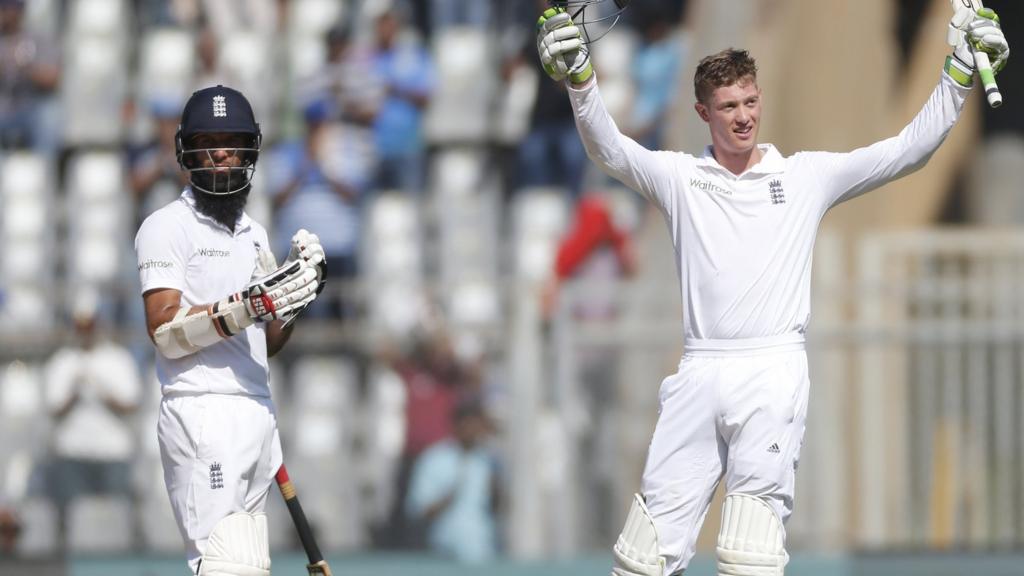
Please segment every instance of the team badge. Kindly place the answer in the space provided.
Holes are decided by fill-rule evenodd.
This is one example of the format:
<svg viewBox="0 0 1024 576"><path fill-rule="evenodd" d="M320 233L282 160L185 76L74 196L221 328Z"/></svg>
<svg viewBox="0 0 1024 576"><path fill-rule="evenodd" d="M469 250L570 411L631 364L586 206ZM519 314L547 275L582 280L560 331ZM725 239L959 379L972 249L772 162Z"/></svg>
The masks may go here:
<svg viewBox="0 0 1024 576"><path fill-rule="evenodd" d="M217 489L222 489L224 485L222 468L220 462L213 462L209 468L210 488L214 490Z"/></svg>
<svg viewBox="0 0 1024 576"><path fill-rule="evenodd" d="M780 180L772 180L769 184L769 188L770 198L773 205L781 204L785 204L785 197L783 188Z"/></svg>
<svg viewBox="0 0 1024 576"><path fill-rule="evenodd" d="M226 101L224 96L219 95L213 97L213 117L227 117L227 110Z"/></svg>

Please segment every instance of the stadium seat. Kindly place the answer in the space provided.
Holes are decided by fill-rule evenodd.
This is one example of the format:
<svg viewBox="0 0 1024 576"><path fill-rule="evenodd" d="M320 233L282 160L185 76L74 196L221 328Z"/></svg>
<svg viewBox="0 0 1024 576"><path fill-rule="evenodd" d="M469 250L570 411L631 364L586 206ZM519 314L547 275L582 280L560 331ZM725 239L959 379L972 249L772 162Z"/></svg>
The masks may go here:
<svg viewBox="0 0 1024 576"><path fill-rule="evenodd" d="M433 43L433 54L437 67L437 83L424 120L425 138L432 144L479 143L488 139L493 128L491 114L497 89L497 79L489 71L492 64L488 59L494 52L487 47L490 40L485 31L462 27L451 27L440 32Z"/></svg>
<svg viewBox="0 0 1024 576"><path fill-rule="evenodd" d="M350 410L357 400L358 374L356 365L350 360L344 357L307 355L297 360L293 369L291 380L294 385L292 403L296 409L303 413L324 411L336 414Z"/></svg>
<svg viewBox="0 0 1024 576"><path fill-rule="evenodd" d="M105 37L85 37L78 40L66 38L64 72L60 88L63 107L65 112L64 131L65 143L72 146L91 145L115 145L121 143L123 122L121 106L127 93L128 76L126 63L127 57L123 42Z"/></svg>
<svg viewBox="0 0 1024 576"><path fill-rule="evenodd" d="M414 200L406 196L393 193L386 193L378 196L369 207L364 245L365 276L371 279L414 279L422 276L423 259L419 217Z"/></svg>
<svg viewBox="0 0 1024 576"><path fill-rule="evenodd" d="M307 37L313 37L320 38L334 25L341 22L347 15L344 10L346 3L333 0L293 0L289 4L288 10L289 34L292 39Z"/></svg>
<svg viewBox="0 0 1024 576"><path fill-rule="evenodd" d="M487 158L486 152L478 148L460 147L445 148L438 152L431 162L431 194L446 198L455 197L463 197L478 190L488 173Z"/></svg>
<svg viewBox="0 0 1024 576"><path fill-rule="evenodd" d="M158 99L172 99L184 101L190 95L195 69L195 43L191 34L182 28L157 28L145 33L141 40L139 70L136 80L137 92L140 103L146 103Z"/></svg>
<svg viewBox="0 0 1024 576"><path fill-rule="evenodd" d="M385 239L414 236L418 233L418 225L416 207L410 199L398 194L382 194L374 201L370 211L368 230L374 237Z"/></svg>
<svg viewBox="0 0 1024 576"><path fill-rule="evenodd" d="M26 197L15 196L4 199L2 203L2 229L2 235L6 242L23 239L35 241L46 235L48 228L52 226L52 215L47 213L47 207L42 198Z"/></svg>
<svg viewBox="0 0 1024 576"><path fill-rule="evenodd" d="M8 155L2 162L2 169L0 175L0 201L15 198L36 198L48 194L49 190L48 167L45 159L38 155L27 152L19 152Z"/></svg>
<svg viewBox="0 0 1024 576"><path fill-rule="evenodd" d="M471 327L486 327L495 325L500 318L501 312L500 296L495 285L491 281L468 279L457 284L448 292L446 309L449 320L454 326Z"/></svg>
<svg viewBox="0 0 1024 576"><path fill-rule="evenodd" d="M70 0L68 21L66 26L68 34L77 37L90 37L103 36L110 37L128 35L129 11L127 0Z"/></svg>
<svg viewBox="0 0 1024 576"><path fill-rule="evenodd" d="M50 253L53 244L38 242L35 235L26 237L7 237L0 249L0 268L2 272L3 284L10 289L19 286L35 287L39 289L50 286L51 267L52 257Z"/></svg>
<svg viewBox="0 0 1024 576"><path fill-rule="evenodd" d="M13 284L5 287L5 296L0 313L0 324L6 332L12 332L26 330L37 332L52 327L54 320L54 313L53 304L46 292L37 284Z"/></svg>
<svg viewBox="0 0 1024 576"><path fill-rule="evenodd" d="M404 446L406 425L405 416L406 394L405 384L393 370L376 364L369 370L367 387L368 395L364 408L366 422L364 440L364 471L367 484L374 488L364 504L367 521L377 524L386 521L390 513L394 492L394 479Z"/></svg>
<svg viewBox="0 0 1024 576"><path fill-rule="evenodd" d="M68 210L77 217L69 220L68 243L65 253L69 255L67 270L69 276L77 281L93 283L108 283L113 281L122 270L127 243L130 239L128 205L124 200L125 192L123 158L116 153L100 152L84 152L73 157L69 162L68 181Z"/></svg>
<svg viewBox="0 0 1024 576"><path fill-rule="evenodd" d="M327 53L323 38L316 36L294 36L288 45L289 72L293 81L302 81L312 77L323 67L326 61Z"/></svg>
<svg viewBox="0 0 1024 576"><path fill-rule="evenodd" d="M122 184L123 174L123 162L119 154L103 152L85 152L72 159L69 169L69 191L73 198L86 204L111 200L121 197L125 192Z"/></svg>
<svg viewBox="0 0 1024 576"><path fill-rule="evenodd" d="M124 552L133 548L135 533L132 507L127 498L106 496L80 496L70 503L68 514L68 550L73 553L107 553Z"/></svg>
<svg viewBox="0 0 1024 576"><path fill-rule="evenodd" d="M550 276L553 266L558 242L568 223L567 194L559 189L553 188L534 188L521 190L515 199L513 209L513 222L515 273L522 278L538 281Z"/></svg>

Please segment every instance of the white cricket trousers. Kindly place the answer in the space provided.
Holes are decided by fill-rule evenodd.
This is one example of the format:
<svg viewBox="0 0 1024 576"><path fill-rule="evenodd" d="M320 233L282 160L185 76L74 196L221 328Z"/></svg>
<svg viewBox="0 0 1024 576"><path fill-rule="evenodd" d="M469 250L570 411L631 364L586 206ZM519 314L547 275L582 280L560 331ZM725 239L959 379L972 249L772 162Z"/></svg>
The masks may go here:
<svg viewBox="0 0 1024 576"><path fill-rule="evenodd" d="M659 393L659 416L649 449L642 481L642 492L656 527L661 555L666 559L666 575L685 569L695 552L696 541L717 486L724 476L727 493L740 493L764 498L784 522L792 513L796 467L804 433L809 383L803 336L798 334L777 337L739 340L687 340L678 372L662 381Z"/></svg>
<svg viewBox="0 0 1024 576"><path fill-rule="evenodd" d="M209 535L216 524L225 517L236 512L263 512L269 488L283 460L274 407L270 398L235 395L198 394L165 396L161 402L158 423L158 436L167 491L179 529L185 542L187 558L191 570L195 575Z"/></svg>

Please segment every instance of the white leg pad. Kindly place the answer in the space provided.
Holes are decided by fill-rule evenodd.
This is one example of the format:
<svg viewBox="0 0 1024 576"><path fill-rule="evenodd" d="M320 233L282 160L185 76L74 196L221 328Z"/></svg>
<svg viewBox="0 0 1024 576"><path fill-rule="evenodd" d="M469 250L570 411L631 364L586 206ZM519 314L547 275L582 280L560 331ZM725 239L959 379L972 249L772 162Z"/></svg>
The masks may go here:
<svg viewBox="0 0 1024 576"><path fill-rule="evenodd" d="M612 576L664 576L665 559L660 555L656 530L652 519L641 496L637 493L633 499L624 527L613 548L614 561Z"/></svg>
<svg viewBox="0 0 1024 576"><path fill-rule="evenodd" d="M199 576L269 576L271 567L266 514L234 513L219 521L215 526L209 537L199 570Z"/></svg>
<svg viewBox="0 0 1024 576"><path fill-rule="evenodd" d="M781 521L773 509L761 498L740 494L728 494L724 503L721 527L717 542L718 576L782 576L789 558L784 547L785 536Z"/></svg>

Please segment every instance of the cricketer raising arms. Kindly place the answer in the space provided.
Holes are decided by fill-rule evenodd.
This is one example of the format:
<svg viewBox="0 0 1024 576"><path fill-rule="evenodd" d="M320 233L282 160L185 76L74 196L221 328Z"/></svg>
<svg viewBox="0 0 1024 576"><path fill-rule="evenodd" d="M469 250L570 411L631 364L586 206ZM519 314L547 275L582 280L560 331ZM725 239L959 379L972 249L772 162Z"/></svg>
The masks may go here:
<svg viewBox="0 0 1024 576"><path fill-rule="evenodd" d="M745 51L731 49L703 58L695 74L696 112L708 125L712 142L699 157L672 151L649 151L621 133L604 107L580 28L561 7L546 10L538 22L538 50L545 71L556 81L566 81L579 132L590 158L608 173L656 204L666 219L674 245L683 307L684 353L677 373L663 380L659 393L659 416L649 449L641 484L614 549L614 576L662 576L683 572L694 553L696 540L716 487L724 477L726 496L717 543L718 574L740 576L782 575L787 560L784 525L793 508L795 470L803 438L809 383L803 336L809 319L811 257L818 224L829 208L921 168L953 127L974 84L975 64L972 49L987 54L996 73L1005 65L1009 50L994 11L981 9L956 26L962 33L934 91L914 120L896 136L848 153L804 152L785 157L773 145L757 143L762 109L755 62Z"/></svg>
<svg viewBox="0 0 1024 576"><path fill-rule="evenodd" d="M189 174L189 184L178 199L148 216L137 233L136 248L148 331L157 349L156 372L163 391L157 427L166 487L193 575L269 576L270 567L266 518L263 512L267 494L282 463L275 409L270 395L267 358L283 348L294 328L293 321L316 297L324 283L325 256L316 236L303 230L295 233L287 260L280 268L269 250L267 231L244 212L262 137L250 104L241 93L221 85L196 91L184 106L176 141L179 166Z"/></svg>

